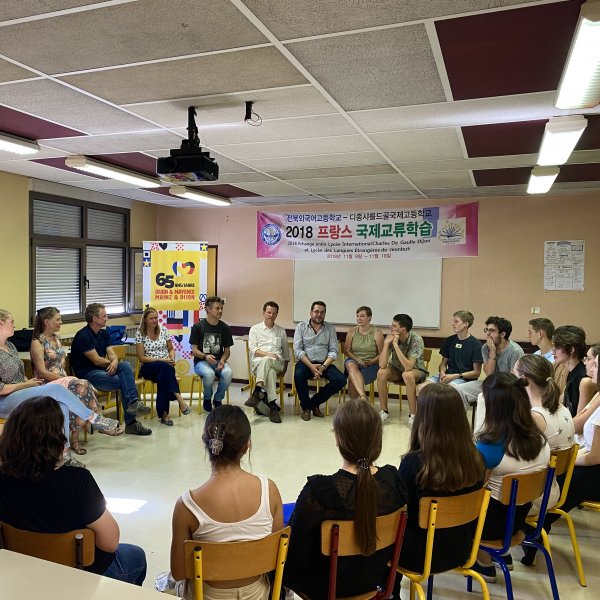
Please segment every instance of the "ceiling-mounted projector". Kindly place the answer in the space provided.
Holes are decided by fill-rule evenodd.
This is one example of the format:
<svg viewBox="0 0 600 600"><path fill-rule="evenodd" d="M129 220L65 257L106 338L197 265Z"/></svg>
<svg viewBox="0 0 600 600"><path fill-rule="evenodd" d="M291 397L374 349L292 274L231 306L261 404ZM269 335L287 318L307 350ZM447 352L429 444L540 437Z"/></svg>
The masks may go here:
<svg viewBox="0 0 600 600"><path fill-rule="evenodd" d="M181 144L181 148L170 150L170 156L157 158L157 173L162 180L173 183L191 183L201 181L214 181L218 179L219 167L208 151L202 151L195 121L196 111L192 105L188 110L188 139L184 139Z"/></svg>

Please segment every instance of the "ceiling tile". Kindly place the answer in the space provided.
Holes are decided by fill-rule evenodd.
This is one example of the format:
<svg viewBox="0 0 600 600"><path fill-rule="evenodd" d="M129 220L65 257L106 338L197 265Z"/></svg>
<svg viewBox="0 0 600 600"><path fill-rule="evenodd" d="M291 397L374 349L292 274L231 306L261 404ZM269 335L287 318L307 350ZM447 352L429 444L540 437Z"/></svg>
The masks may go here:
<svg viewBox="0 0 600 600"><path fill-rule="evenodd" d="M17 2L4 2L0 3L0 22L37 15L84 6L92 4L101 4L104 0L45 0L41 3L40 0L20 0Z"/></svg>
<svg viewBox="0 0 600 600"><path fill-rule="evenodd" d="M469 157L477 157L526 154L538 153L547 121L542 121L530 121L462 127L462 132L466 148Z"/></svg>
<svg viewBox="0 0 600 600"><path fill-rule="evenodd" d="M171 99L174 95L178 97L196 97L200 95L220 94L229 92L296 85L306 83L305 79L275 48L267 47L165 62L95 72L64 77L66 81L75 86L119 104L131 103Z"/></svg>
<svg viewBox="0 0 600 600"><path fill-rule="evenodd" d="M254 193L263 196L294 196L302 194L302 190L282 182L276 181L271 181L267 182L241 183L237 186Z"/></svg>
<svg viewBox="0 0 600 600"><path fill-rule="evenodd" d="M254 164L253 160L264 158L296 157L312 155L322 155L340 152L357 152L370 150L371 146L358 134L325 138L313 138L305 140L286 140L274 142L263 142L218 146L214 146L216 151L220 151L234 158L246 159L250 164Z"/></svg>
<svg viewBox="0 0 600 600"><path fill-rule="evenodd" d="M340 153L323 155L295 156L283 158L261 159L257 159L247 158L247 162L258 169L268 172L282 170L299 170L329 168L355 166L376 165L385 163L384 159L377 153L373 151L367 152Z"/></svg>
<svg viewBox="0 0 600 600"><path fill-rule="evenodd" d="M273 178L269 176L258 172L248 173L241 173L223 174L219 171L219 177L218 182L204 182L204 185L211 186L217 183L222 184L226 183L233 184L239 184L249 182L273 181ZM219 165L220 167L220 160Z"/></svg>
<svg viewBox="0 0 600 600"><path fill-rule="evenodd" d="M8 61L0 59L0 82L7 82L30 78L39 76L33 72L15 65ZM0 99L2 95L1 88L0 88Z"/></svg>
<svg viewBox="0 0 600 600"><path fill-rule="evenodd" d="M311 191L327 187L328 188L340 186L372 186L376 191L380 191L382 185L394 186L388 189L413 189L405 178L394 172L394 174L370 175L362 175L331 177L296 179L288 179L289 183L293 184Z"/></svg>
<svg viewBox="0 0 600 600"><path fill-rule="evenodd" d="M212 146L267 141L290 140L299 140L309 138L321 138L329 136L339 136L355 134L355 130L341 114L329 115L300 117L289 119L283 119L271 121L265 121L259 126L252 126L245 123L223 127L206 128L200 131L201 141L208 146Z"/></svg>
<svg viewBox="0 0 600 600"><path fill-rule="evenodd" d="M179 0L175 3L161 0L145 0L63 15L44 20L37 20L3 27L0 39L0 53L47 73L52 74L117 65L264 43L266 39L230 2L223 0L202 0L202 6L195 0ZM36 44L23 44L22 39L36 39Z"/></svg>
<svg viewBox="0 0 600 600"><path fill-rule="evenodd" d="M49 139L43 142L47 145L74 154L93 155L118 153L123 152L150 151L167 147L178 148L182 138L168 132L159 130L158 131L83 137L75 138Z"/></svg>
<svg viewBox="0 0 600 600"><path fill-rule="evenodd" d="M472 186L471 178L468 171L447 171L443 172L411 173L408 177L415 185L421 189L428 188L467 188Z"/></svg>
<svg viewBox="0 0 600 600"><path fill-rule="evenodd" d="M61 169L56 168L40 163L32 161L11 161L0 163L0 170L45 180L57 182L75 181L79 180L84 181L91 178L84 174L71 173Z"/></svg>
<svg viewBox="0 0 600 600"><path fill-rule="evenodd" d="M414 189L406 180L399 178L396 183L374 183L362 184L358 183L344 184L340 182L333 186L320 185L314 186L306 186L304 189L309 192L325 196L334 195L341 195L347 193L373 193L397 191L409 191Z"/></svg>
<svg viewBox="0 0 600 600"><path fill-rule="evenodd" d="M566 2L546 3L539 5L437 21L435 25L454 100L556 90L559 82L579 13L581 2L576 0Z"/></svg>
<svg viewBox="0 0 600 600"><path fill-rule="evenodd" d="M494 169L477 171L473 171L474 178L478 186L512 185L525 184L530 180L531 168L524 168L502 169ZM589 182L596 181L600 183L600 163L588 163L586 164L574 164L562 165L558 176L556 180L557 183L578 182Z"/></svg>
<svg viewBox="0 0 600 600"><path fill-rule="evenodd" d="M139 118L131 115L116 108L82 94L58 83L48 80L36 80L7 85L0 87L0 96L2 104L73 129L89 133L107 133L148 130L156 127Z"/></svg>
<svg viewBox="0 0 600 600"><path fill-rule="evenodd" d="M444 129L435 129L408 131L399 131L390 133L370 134L371 138L395 163L458 158L464 158L456 131L452 127Z"/></svg>
<svg viewBox="0 0 600 600"><path fill-rule="evenodd" d="M26 138L31 140L48 138L63 137L84 136L82 132L64 127L56 124L19 111L14 110L5 106L0 106L0 130L6 133ZM1 87L0 89L0 98L1 96Z"/></svg>
<svg viewBox="0 0 600 600"><path fill-rule="evenodd" d="M389 164L381 164L379 165L368 165L314 169L295 170L283 171L271 171L270 174L283 180L296 179L325 178L361 175L395 174L396 172Z"/></svg>
<svg viewBox="0 0 600 600"><path fill-rule="evenodd" d="M422 195L415 191L403 191L393 190L395 191L367 192L355 192L343 194L327 194L323 196L334 203L357 202L367 200L390 200L413 199L423 199Z"/></svg>
<svg viewBox="0 0 600 600"><path fill-rule="evenodd" d="M376 2L351 0L338 0L334 2L324 2L320 0L244 0L244 2L279 39L286 39L337 32L431 18L481 9L482 0L429 0L425 2L400 2L396 0L380 0ZM524 0L495 0L484 2L488 6L503 6L520 3Z"/></svg>
<svg viewBox="0 0 600 600"><path fill-rule="evenodd" d="M278 205L284 206L294 204L313 204L324 203L322 198L306 195L299 195L297 196L275 196L267 197L237 198L231 200L242 205L258 206L276 209Z"/></svg>
<svg viewBox="0 0 600 600"><path fill-rule="evenodd" d="M243 122L246 99L254 102L253 110L265 120L319 114L329 114L337 112L327 100L311 85L306 84L277 89L270 89L239 93L221 94L205 98L200 96L183 100L172 99L144 104L130 104L126 105L129 110L165 127L180 127L187 123L188 106L195 106L197 110L196 122L202 134L206 126Z"/></svg>
<svg viewBox="0 0 600 600"><path fill-rule="evenodd" d="M345 110L351 110L420 104L444 101L445 97L431 48L423 24L393 29L294 43L287 46L290 51Z"/></svg>

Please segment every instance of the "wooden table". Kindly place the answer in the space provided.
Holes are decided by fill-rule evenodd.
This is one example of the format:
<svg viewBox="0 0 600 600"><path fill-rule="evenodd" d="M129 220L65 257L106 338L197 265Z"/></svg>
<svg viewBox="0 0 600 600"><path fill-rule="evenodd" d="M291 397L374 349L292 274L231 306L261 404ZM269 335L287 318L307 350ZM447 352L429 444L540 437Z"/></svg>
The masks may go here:
<svg viewBox="0 0 600 600"><path fill-rule="evenodd" d="M125 583L83 571L5 550L0 550L0 599L5 600L27 600L41 598L48 600L163 600L165 596L159 592Z"/></svg>

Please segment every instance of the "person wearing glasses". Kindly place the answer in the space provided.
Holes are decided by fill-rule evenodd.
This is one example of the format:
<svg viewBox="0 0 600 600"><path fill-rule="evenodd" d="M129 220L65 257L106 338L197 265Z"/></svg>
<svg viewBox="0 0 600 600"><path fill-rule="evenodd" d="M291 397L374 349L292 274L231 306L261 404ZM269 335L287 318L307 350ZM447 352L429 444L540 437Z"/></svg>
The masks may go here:
<svg viewBox="0 0 600 600"><path fill-rule="evenodd" d="M512 332L512 323L504 317L490 316L485 323L484 332L486 336L486 340L482 346L483 370L486 377L496 373L512 373L515 363L525 354L520 345L509 339ZM457 387L466 406L474 404L482 390L483 380L469 382Z"/></svg>
<svg viewBox="0 0 600 600"><path fill-rule="evenodd" d="M194 370L197 375L202 378L203 388L203 408L207 413L221 405L232 379L232 371L227 361L230 355L230 349L233 344L233 340L229 326L221 320L224 304L223 300L217 296L207 298L205 308L207 317L192 326L189 341L194 359ZM218 377L218 384L213 398L213 384Z"/></svg>

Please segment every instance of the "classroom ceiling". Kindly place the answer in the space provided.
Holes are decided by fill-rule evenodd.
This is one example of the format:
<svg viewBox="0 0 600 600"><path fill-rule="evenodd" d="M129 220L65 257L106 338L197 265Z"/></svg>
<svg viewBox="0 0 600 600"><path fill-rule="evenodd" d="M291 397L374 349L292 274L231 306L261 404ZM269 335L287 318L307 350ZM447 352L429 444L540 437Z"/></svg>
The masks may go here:
<svg viewBox="0 0 600 600"><path fill-rule="evenodd" d="M200 140L220 164L220 180L197 187L231 199L233 204L262 206L367 200L404 200L524 195L530 171L536 160L546 120L556 115L585 114L589 124L567 165L563 166L552 192L600 190L600 108L567 112L552 106L582 1L456 0L228 0L3 0L0 4L0 132L37 140L42 151L32 159L0 151L0 170L132 199L171 206L200 206L195 202L170 196L167 185L152 191L66 168L65 156L80 154L152 175L157 157L165 156L187 136L187 106L196 105ZM254 127L243 122L246 101L250 99L263 124Z"/></svg>

